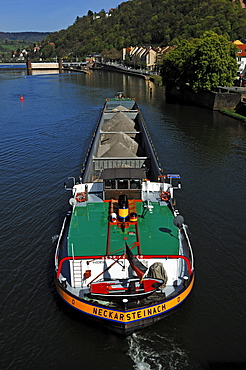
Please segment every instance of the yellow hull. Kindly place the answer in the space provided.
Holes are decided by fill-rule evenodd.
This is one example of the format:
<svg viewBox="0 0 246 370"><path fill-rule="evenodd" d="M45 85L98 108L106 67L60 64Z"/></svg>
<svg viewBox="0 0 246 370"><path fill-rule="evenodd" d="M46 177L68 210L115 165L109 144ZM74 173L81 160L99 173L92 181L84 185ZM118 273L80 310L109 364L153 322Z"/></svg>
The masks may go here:
<svg viewBox="0 0 246 370"><path fill-rule="evenodd" d="M104 321L104 325L111 326L111 323L114 323L113 327L117 326L118 323L122 329L118 332L122 332L125 326L129 332L132 323L136 331L137 322L138 320L141 328L149 325L154 321L158 320L169 313L186 300L192 289L194 284L194 274L190 283L185 290L178 295L170 299L166 299L160 302L139 308L122 310L119 310L108 308L99 304L90 303L76 298L63 289L56 279L56 284L57 290L62 299L69 305L79 311L101 321Z"/></svg>

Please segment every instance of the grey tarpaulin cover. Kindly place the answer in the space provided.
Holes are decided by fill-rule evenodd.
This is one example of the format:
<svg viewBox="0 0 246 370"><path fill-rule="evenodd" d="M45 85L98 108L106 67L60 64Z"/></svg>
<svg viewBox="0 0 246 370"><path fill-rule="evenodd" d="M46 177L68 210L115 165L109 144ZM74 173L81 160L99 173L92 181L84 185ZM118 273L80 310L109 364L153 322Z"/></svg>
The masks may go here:
<svg viewBox="0 0 246 370"><path fill-rule="evenodd" d="M159 262L156 262L150 266L148 273L148 277L156 278L161 279L165 282L164 283L161 287L165 287L168 279L166 271L164 268L163 264Z"/></svg>

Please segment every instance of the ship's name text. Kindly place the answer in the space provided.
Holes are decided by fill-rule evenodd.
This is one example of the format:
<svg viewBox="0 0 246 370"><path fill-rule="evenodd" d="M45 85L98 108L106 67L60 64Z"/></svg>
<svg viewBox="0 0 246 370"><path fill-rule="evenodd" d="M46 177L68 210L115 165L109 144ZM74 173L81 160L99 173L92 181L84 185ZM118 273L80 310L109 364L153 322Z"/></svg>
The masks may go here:
<svg viewBox="0 0 246 370"><path fill-rule="evenodd" d="M123 313L109 310L101 308L93 307L93 314L100 317L112 320L120 321L124 322L142 319L144 319L150 316L156 315L160 314L166 310L166 308L165 304L162 304L155 306L136 311L129 312L127 313Z"/></svg>

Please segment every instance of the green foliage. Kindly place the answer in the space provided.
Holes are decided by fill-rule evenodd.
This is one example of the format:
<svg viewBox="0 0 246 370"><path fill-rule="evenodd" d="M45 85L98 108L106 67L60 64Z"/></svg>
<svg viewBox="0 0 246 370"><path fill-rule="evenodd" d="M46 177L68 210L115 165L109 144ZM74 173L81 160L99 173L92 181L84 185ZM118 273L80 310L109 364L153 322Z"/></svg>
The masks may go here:
<svg viewBox="0 0 246 370"><path fill-rule="evenodd" d="M46 44L42 51L42 57L45 59L50 59L52 57L54 49L54 46L50 44L47 45Z"/></svg>
<svg viewBox="0 0 246 370"><path fill-rule="evenodd" d="M157 75L152 75L149 77L151 78L149 79L157 85L162 85L162 80L161 76Z"/></svg>
<svg viewBox="0 0 246 370"><path fill-rule="evenodd" d="M64 55L71 55L84 56L88 53L94 52L99 53L104 49L108 50L114 48L119 50L123 47L142 45L157 45L161 46L174 45L185 39L201 37L205 31L211 31L215 32L219 35L228 35L230 40L241 39L246 39L246 10L241 8L238 0L233 3L229 0L132 0L122 3L108 15L103 9L97 14L100 18L96 19L92 11L88 11L87 16L77 17L73 25L64 30L49 35L44 41L43 46L51 42L55 43L55 48L52 56L55 57L57 53L56 48L63 51Z"/></svg>
<svg viewBox="0 0 246 370"><path fill-rule="evenodd" d="M110 50L104 49L101 53L102 56L107 60L121 60L121 56L122 56L121 52L115 48L111 48Z"/></svg>
<svg viewBox="0 0 246 370"><path fill-rule="evenodd" d="M219 86L232 86L236 76L238 67L236 57L236 49L235 45L230 43L224 36L218 35L212 31L208 31L203 34L201 38L198 38L182 41L179 46L172 50L164 57L163 62L162 71L163 83L169 88L176 85L182 88L183 87L189 85L194 91L205 90L212 90Z"/></svg>
<svg viewBox="0 0 246 370"><path fill-rule="evenodd" d="M221 113L236 119L242 121L245 125L246 123L246 117L239 114L234 111L236 110L222 109L220 111Z"/></svg>
<svg viewBox="0 0 246 370"><path fill-rule="evenodd" d="M21 40L12 40L6 39L8 40L0 40L0 60L6 61L7 60L11 59L12 57L13 52L15 51L19 53L24 49L27 50L29 50L29 44Z"/></svg>
<svg viewBox="0 0 246 370"><path fill-rule="evenodd" d="M23 42L26 44L35 43L42 40L49 35L49 32L10 32L12 33L6 32L0 32L0 43L1 43L6 40L10 42L13 41Z"/></svg>

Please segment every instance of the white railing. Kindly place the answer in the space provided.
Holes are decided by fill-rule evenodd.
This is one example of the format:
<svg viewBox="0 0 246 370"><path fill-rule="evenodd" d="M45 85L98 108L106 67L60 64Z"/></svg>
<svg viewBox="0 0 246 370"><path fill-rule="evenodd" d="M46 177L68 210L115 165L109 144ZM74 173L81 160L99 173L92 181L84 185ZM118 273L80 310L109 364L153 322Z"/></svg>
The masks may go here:
<svg viewBox="0 0 246 370"><path fill-rule="evenodd" d="M184 232L189 248L191 256L191 266L193 272L194 269L194 258L192 249L189 237L188 236L187 229L187 225L183 224L183 228Z"/></svg>

